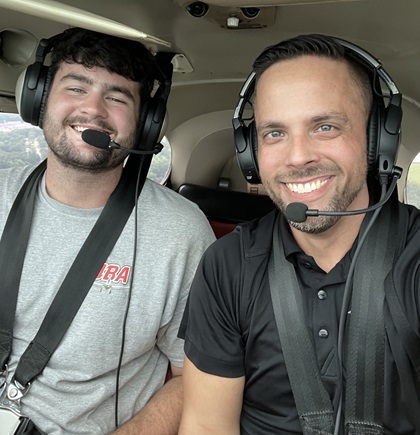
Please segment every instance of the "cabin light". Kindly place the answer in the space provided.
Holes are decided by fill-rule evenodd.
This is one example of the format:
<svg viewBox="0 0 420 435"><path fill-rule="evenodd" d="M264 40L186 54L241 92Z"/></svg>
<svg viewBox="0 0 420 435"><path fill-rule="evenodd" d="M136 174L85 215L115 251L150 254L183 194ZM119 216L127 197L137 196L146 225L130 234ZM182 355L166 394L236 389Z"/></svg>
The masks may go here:
<svg viewBox="0 0 420 435"><path fill-rule="evenodd" d="M238 28L239 24L239 18L235 17L236 16L232 16L227 18L227 27L230 28Z"/></svg>

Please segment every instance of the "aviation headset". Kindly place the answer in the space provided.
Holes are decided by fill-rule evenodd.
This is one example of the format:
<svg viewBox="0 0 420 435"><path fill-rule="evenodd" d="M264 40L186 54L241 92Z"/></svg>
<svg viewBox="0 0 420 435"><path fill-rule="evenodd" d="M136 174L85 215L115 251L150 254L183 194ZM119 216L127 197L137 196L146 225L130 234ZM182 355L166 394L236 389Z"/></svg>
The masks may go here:
<svg viewBox="0 0 420 435"><path fill-rule="evenodd" d="M49 39L42 39L39 44L36 53L35 62L27 67L18 80L16 88L16 100L19 113L23 120L33 125L42 127L43 114L51 82L51 71L49 66L45 65L45 59L54 47L55 36ZM147 104L142 104L140 122L142 126L141 131L141 135L138 142L143 150L152 150L160 141L164 133L164 126L166 126L166 105L171 86L172 66L170 61L173 55L172 53L157 53L156 58L158 66L156 74L156 78L159 82L158 88ZM166 69L165 75L159 65L160 61Z"/></svg>
<svg viewBox="0 0 420 435"><path fill-rule="evenodd" d="M353 58L369 72L373 93L372 109L368 123L367 140L367 146L368 172L373 173L377 170L379 176L391 177L400 143L400 130L402 118L402 97L391 77L383 68L380 62L370 54L358 46L344 40L334 37L333 40L344 48L347 54ZM233 117L234 137L238 161L245 179L250 183L261 183L258 166L257 153L257 136L254 118L244 120L243 116L245 108L254 93L256 73L253 71L246 80L240 92L238 102ZM389 91L389 103L385 105L379 79L383 81Z"/></svg>

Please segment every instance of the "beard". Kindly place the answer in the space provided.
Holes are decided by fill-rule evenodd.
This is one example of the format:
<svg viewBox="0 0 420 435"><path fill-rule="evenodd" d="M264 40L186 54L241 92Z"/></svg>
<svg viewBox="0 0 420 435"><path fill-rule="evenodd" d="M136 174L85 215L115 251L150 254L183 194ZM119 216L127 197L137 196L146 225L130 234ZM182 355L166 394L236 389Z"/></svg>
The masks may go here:
<svg viewBox="0 0 420 435"><path fill-rule="evenodd" d="M101 149L92 147L92 151L88 154L80 151L72 143L66 133L65 127L75 124L89 124L89 119L82 117L70 117L61 122L56 121L47 110L43 123L44 136L52 153L56 156L61 163L67 167L91 173L101 173L115 168L121 165L128 154L120 150L112 149ZM118 141L121 145L132 150L136 142L137 132L133 130L127 138ZM95 121L95 125L98 129L111 131L113 130L105 121Z"/></svg>
<svg viewBox="0 0 420 435"><path fill-rule="evenodd" d="M366 183L367 169L367 163L365 158L363 164L353 166L357 169L349 183L341 188L337 188L329 202L323 210L328 211L346 211L356 198ZM281 180L299 180L315 176L319 176L331 173L342 174L342 170L338 166L330 167L310 168L306 170L302 170L279 174L275 177L273 183L269 183L263 179L263 184L269 196L283 214L288 204L281 197L275 190L275 185L283 184ZM317 216L315 217L308 217L306 221L302 222L297 222L289 221L290 225L300 231L312 234L318 234L326 231L335 225L342 216Z"/></svg>

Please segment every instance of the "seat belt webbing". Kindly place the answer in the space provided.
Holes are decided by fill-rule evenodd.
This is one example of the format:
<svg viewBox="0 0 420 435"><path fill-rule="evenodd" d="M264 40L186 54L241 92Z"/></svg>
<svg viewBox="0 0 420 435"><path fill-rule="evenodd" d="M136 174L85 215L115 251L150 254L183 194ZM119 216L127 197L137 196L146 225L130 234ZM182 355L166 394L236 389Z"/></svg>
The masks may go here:
<svg viewBox="0 0 420 435"><path fill-rule="evenodd" d="M393 265L396 247L396 231L392 231L392 204L388 204L381 211L375 224L370 230L358 257L356 261L352 297L347 358L347 371L345 413L346 426L349 433L366 433L361 431L364 426L370 435L383 433L383 390L385 357L384 282Z"/></svg>
<svg viewBox="0 0 420 435"><path fill-rule="evenodd" d="M146 179L149 162L146 158L140 174L138 175L139 160L145 157L131 156L126 165L120 181L108 201L78 254L55 297L36 335L19 360L14 376L21 386L26 386L40 374L58 345L77 312L99 271L112 249L126 223L135 203L135 194L139 195ZM15 200L0 242L0 258L5 259L0 265L0 272L8 270L10 275L7 287L2 287L2 294L8 294L0 307L0 361L5 365L10 355L14 317L21 272L28 239L37 185L45 167L44 161L31 174ZM17 250L16 245L25 247ZM135 187L139 176L139 185ZM7 252L12 259L7 259Z"/></svg>
<svg viewBox="0 0 420 435"><path fill-rule="evenodd" d="M383 283L393 263L396 233L389 230L391 220L391 207L388 203L379 214L378 221L371 229L356 264L352 306L352 319L358 319L350 322L349 349L356 349L356 352L348 352L348 365L350 369L346 400L346 416L347 430L349 434L371 434L382 433L384 331L383 310L384 293ZM273 245L268 267L270 288L275 316L286 365L304 435L332 434L334 429L334 413L331 401L321 379L312 344L304 317L303 301L293 265L285 259L277 220L273 233ZM369 378L369 383L365 386L365 380ZM380 361L380 368L375 367ZM362 393L364 400L359 400Z"/></svg>
<svg viewBox="0 0 420 435"><path fill-rule="evenodd" d="M334 414L330 398L323 385L304 317L303 302L301 293L293 265L284 257L283 245L279 236L279 216L274 224L272 250L268 263L269 283L275 317L287 370L303 432L305 435L316 434L332 434L334 427Z"/></svg>

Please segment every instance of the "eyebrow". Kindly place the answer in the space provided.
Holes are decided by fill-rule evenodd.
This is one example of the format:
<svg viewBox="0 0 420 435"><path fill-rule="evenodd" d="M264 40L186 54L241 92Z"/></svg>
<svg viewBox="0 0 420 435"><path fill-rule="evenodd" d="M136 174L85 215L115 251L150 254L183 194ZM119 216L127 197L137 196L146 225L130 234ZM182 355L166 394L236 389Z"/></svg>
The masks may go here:
<svg viewBox="0 0 420 435"><path fill-rule="evenodd" d="M350 124L350 120L347 116L342 113L338 112L327 112L329 113L322 114L311 118L311 121L316 123L334 120L338 121L344 124Z"/></svg>
<svg viewBox="0 0 420 435"><path fill-rule="evenodd" d="M133 101L135 101L133 95L127 87L121 86L113 84L103 84L102 87L107 91L120 93L124 95ZM93 85L94 81L85 75L73 73L69 73L61 77L60 81L63 82L67 80L74 80L89 85Z"/></svg>
<svg viewBox="0 0 420 435"><path fill-rule="evenodd" d="M339 112L330 112L314 116L307 119L310 123L317 123L333 121L333 120L341 122L344 125L349 125L350 121L347 116ZM276 121L268 121L261 124L256 127L256 130L259 131L266 129L282 129L286 126L284 123Z"/></svg>
<svg viewBox="0 0 420 435"><path fill-rule="evenodd" d="M258 132L262 130L269 129L282 129L284 126L284 124L282 123L272 121L268 121L268 122L260 124L261 125L256 126L256 129Z"/></svg>

